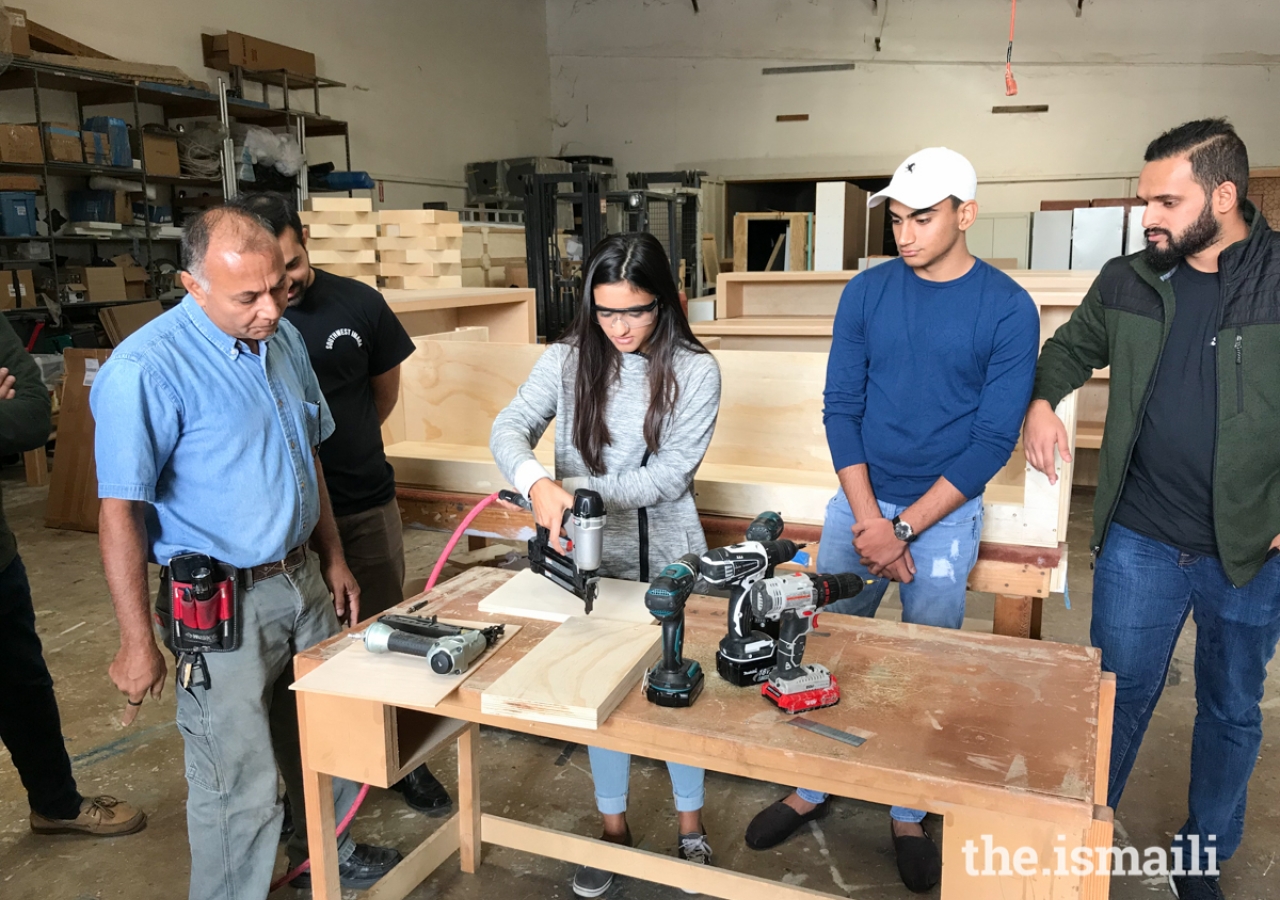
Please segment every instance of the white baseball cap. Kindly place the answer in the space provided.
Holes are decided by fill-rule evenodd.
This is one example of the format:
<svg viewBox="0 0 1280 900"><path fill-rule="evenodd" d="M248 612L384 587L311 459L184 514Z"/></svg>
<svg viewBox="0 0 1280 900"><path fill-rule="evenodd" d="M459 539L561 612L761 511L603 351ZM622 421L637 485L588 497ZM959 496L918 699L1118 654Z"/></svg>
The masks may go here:
<svg viewBox="0 0 1280 900"><path fill-rule="evenodd" d="M974 200L976 196L977 176L974 167L962 154L944 147L925 148L909 156L896 170L889 186L868 198L868 207L875 207L889 199L897 200L914 210L927 209L953 195L963 202Z"/></svg>

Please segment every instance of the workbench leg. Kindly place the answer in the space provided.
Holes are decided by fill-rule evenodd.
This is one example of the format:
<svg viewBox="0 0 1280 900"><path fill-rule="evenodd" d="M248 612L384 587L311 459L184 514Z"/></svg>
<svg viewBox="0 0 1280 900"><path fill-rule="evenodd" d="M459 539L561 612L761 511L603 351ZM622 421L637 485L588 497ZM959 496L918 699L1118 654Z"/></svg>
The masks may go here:
<svg viewBox="0 0 1280 900"><path fill-rule="evenodd" d="M1041 636L1041 626L1043 607L1043 598L1035 597L1021 597L997 594L995 598L993 633L1008 636L1028 638L1039 640Z"/></svg>
<svg viewBox="0 0 1280 900"><path fill-rule="evenodd" d="M459 772L458 785L460 862L462 871L473 874L478 870L482 855L481 826L481 807L479 793L479 726L474 724L459 734L457 751Z"/></svg>
<svg viewBox="0 0 1280 900"><path fill-rule="evenodd" d="M304 692L297 692L297 711L299 726L303 784L306 809L306 824L311 864L312 897L316 900L342 900L339 877L333 780L331 776L314 770L309 759L307 720L306 716L307 696Z"/></svg>
<svg viewBox="0 0 1280 900"><path fill-rule="evenodd" d="M940 900L990 900L995 897L1014 897L1075 898L1085 896L1092 900L1105 900L1106 895L1096 891L1105 886L1094 878L1091 894L1083 894L1087 879L1075 869L1072 851L1079 847L1090 847L1089 864L1099 858L1090 840L1101 836L1087 819L1072 825L965 807L955 807L945 811L942 850L943 860ZM1102 846L1110 848L1109 834Z"/></svg>
<svg viewBox="0 0 1280 900"><path fill-rule="evenodd" d="M41 447L28 451L23 454L26 479L28 486L41 486L47 484L49 476L46 452L44 447Z"/></svg>
<svg viewBox="0 0 1280 900"><path fill-rule="evenodd" d="M467 535L468 547L468 551L473 551L483 549L488 546L488 540L485 536Z"/></svg>

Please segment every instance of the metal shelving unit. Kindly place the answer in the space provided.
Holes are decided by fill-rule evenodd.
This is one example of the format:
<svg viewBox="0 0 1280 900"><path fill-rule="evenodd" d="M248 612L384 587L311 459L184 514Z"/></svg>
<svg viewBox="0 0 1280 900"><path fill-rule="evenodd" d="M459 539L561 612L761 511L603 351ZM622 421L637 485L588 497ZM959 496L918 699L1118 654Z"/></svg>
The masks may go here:
<svg viewBox="0 0 1280 900"><path fill-rule="evenodd" d="M276 73L237 72L231 77L242 94L245 81L256 81L264 85L262 101L235 96L220 78L218 93L143 81L137 82L103 73L17 59L0 76L0 90L31 89L37 128L48 125L41 102L41 91L67 92L76 97L76 128L84 121L84 108L123 104L132 108L132 128L142 131L141 105L160 106L166 123L179 118L212 117L228 128L233 120L273 128L285 127L294 132L305 152L307 137L343 136L347 169L351 167L348 123L319 114L320 88L343 86L328 79L308 79ZM31 174L39 177L47 206L50 177L86 179L98 175L122 178L141 183L144 195L150 185L165 185L175 189L175 209L210 205L238 192L239 184L219 178L156 175L146 171L145 154L140 169L48 160L36 165L0 162L0 173ZM154 236L155 226L147 223L137 234L103 237L52 234L27 237L0 236L0 244L43 243L50 245L49 259L5 259L6 267L19 262L25 267L48 265L52 270L55 297L61 298L63 280L58 261L58 245L131 244L149 270L157 258L157 244L169 250L178 238ZM292 107L289 92L305 86L314 91L317 113ZM268 86L283 87L284 108L272 107L267 101ZM177 188L210 189L208 196L177 198ZM223 152L223 173L236 171L229 145ZM20 316L45 314L43 308L5 311ZM299 202L306 198L306 172L299 176ZM96 308L98 304L74 304L63 309Z"/></svg>

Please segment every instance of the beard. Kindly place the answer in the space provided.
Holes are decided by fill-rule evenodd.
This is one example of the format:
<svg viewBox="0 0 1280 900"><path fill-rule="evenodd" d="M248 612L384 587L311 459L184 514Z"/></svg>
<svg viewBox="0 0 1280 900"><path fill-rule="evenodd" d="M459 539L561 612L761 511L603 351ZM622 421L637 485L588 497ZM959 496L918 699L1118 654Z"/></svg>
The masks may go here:
<svg viewBox="0 0 1280 900"><path fill-rule="evenodd" d="M1221 236L1221 227L1213 214L1207 201L1201 214L1183 233L1175 238L1167 229L1151 229L1146 232L1149 240L1144 251L1145 259L1155 272L1165 272L1171 269L1186 257L1199 253L1213 244ZM1151 242L1150 235L1157 233L1166 235L1166 245L1162 248Z"/></svg>

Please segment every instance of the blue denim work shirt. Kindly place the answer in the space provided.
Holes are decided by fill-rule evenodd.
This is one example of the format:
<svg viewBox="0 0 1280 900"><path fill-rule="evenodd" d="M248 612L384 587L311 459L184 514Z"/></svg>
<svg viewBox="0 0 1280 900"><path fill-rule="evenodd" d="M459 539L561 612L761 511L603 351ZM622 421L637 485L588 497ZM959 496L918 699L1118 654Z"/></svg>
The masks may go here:
<svg viewBox="0 0 1280 900"><path fill-rule="evenodd" d="M190 294L181 303L125 339L102 366L91 387L90 402L96 424L95 445L99 497L147 502L146 526L151 560L162 565L182 553L204 553L237 567L250 567L278 560L309 537L319 518L319 496L313 451L335 428L299 331L282 318L275 336L259 343L258 355L214 325Z"/></svg>

